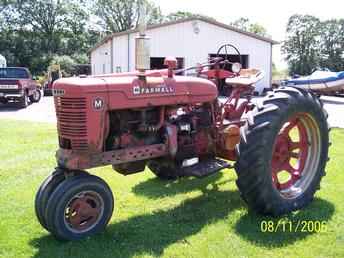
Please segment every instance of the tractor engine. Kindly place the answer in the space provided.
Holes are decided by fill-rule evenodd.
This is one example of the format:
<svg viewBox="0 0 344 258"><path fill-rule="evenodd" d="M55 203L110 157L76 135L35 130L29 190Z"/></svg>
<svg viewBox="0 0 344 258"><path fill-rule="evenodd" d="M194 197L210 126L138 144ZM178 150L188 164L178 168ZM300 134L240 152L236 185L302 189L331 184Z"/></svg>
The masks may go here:
<svg viewBox="0 0 344 258"><path fill-rule="evenodd" d="M177 134L177 151L175 157L177 164L185 167L198 162L198 159L214 154L214 140L212 136L212 115L210 107L206 105L201 106L197 106L190 108L180 108L172 112L167 120L170 124L175 126Z"/></svg>
<svg viewBox="0 0 344 258"><path fill-rule="evenodd" d="M160 136L155 132L159 129L155 126L159 121L159 108L145 108L143 109L133 110L129 110L110 112L109 118L110 120L110 131L109 136L106 142L106 151L109 151L131 147L147 145L159 143L161 142Z"/></svg>
<svg viewBox="0 0 344 258"><path fill-rule="evenodd" d="M131 110L118 111L110 113L110 131L109 136L106 141L106 151L111 151L129 148L147 146L157 144L165 144L169 145L169 154L167 158L182 167L187 167L199 162L200 159L214 155L214 141L211 136L212 119L210 106L207 105L191 106L168 108L160 107ZM139 161L113 165L113 168L118 172L126 175L143 171L146 164L146 160Z"/></svg>
<svg viewBox="0 0 344 258"><path fill-rule="evenodd" d="M217 96L217 89L215 84L205 79L180 76L172 78L159 76L154 76L142 78L138 75L124 75L120 74L109 77L68 78L61 79L54 83L53 93L55 101L60 148L57 153L57 161L60 167L77 170L109 165L113 165L116 171L125 174L129 174L143 171L147 161L163 157L171 160L182 166L197 162L198 159L214 152L212 146L214 145L212 129L214 122L212 106Z"/></svg>

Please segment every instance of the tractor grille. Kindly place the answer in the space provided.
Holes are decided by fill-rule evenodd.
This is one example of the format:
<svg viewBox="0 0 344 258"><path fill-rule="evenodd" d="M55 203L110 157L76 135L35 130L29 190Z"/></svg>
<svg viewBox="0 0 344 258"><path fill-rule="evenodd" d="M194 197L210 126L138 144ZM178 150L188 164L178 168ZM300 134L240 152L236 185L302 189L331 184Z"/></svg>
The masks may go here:
<svg viewBox="0 0 344 258"><path fill-rule="evenodd" d="M86 98L75 98L55 97L55 101L56 113L58 121L58 129L60 138L64 139L68 139L71 143L69 147L75 150L87 150L88 145L87 138L87 126L86 103ZM60 146L63 148L66 146Z"/></svg>

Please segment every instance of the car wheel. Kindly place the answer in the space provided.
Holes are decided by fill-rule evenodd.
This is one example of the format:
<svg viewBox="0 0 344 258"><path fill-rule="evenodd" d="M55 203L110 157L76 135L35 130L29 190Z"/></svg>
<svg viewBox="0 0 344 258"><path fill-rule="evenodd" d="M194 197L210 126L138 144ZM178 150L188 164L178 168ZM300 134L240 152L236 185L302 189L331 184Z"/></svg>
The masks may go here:
<svg viewBox="0 0 344 258"><path fill-rule="evenodd" d="M38 103L40 101L42 94L40 90L38 89L34 91L33 95L32 95L29 97L31 102L34 103Z"/></svg>
<svg viewBox="0 0 344 258"><path fill-rule="evenodd" d="M27 92L24 92L24 95L20 98L19 102L19 106L22 108L26 108L27 107L29 103L28 104L29 100L28 97Z"/></svg>

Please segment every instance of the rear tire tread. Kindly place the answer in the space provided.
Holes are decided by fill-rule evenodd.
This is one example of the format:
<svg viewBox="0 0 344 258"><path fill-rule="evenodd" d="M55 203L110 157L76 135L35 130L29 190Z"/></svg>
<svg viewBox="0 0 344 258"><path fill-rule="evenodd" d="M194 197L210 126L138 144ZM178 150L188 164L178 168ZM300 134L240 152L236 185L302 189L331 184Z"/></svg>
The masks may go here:
<svg viewBox="0 0 344 258"><path fill-rule="evenodd" d="M325 174L324 170L327 160L328 138L328 134L326 117L322 111L322 107L319 101L315 99L311 93L295 88L283 88L274 91L265 101L263 101L265 108L260 110L255 109L250 113L254 120L254 124L248 124L241 132L242 140L237 148L238 160L235 165L235 167L238 177L236 183L243 198L253 210L259 213L276 216L300 209L304 207L312 201L315 192L320 185L320 180ZM271 131L278 132L281 125L281 117L293 112L302 105L311 106L318 114L316 120L320 122L319 126L323 140L323 146L321 158L319 165L319 171L307 189L300 197L295 200L282 201L282 198L277 198L278 192L272 184L271 175L269 179L270 167L268 154L268 148L271 148ZM273 106L277 108L270 108Z"/></svg>

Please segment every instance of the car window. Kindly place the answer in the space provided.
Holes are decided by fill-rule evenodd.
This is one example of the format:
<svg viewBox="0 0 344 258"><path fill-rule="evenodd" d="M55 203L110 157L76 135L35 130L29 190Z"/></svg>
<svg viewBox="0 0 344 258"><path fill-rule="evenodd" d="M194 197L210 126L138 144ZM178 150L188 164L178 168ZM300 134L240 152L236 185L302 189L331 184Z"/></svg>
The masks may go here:
<svg viewBox="0 0 344 258"><path fill-rule="evenodd" d="M13 79L28 79L30 78L29 74L26 69L16 68L0 68L0 78Z"/></svg>

